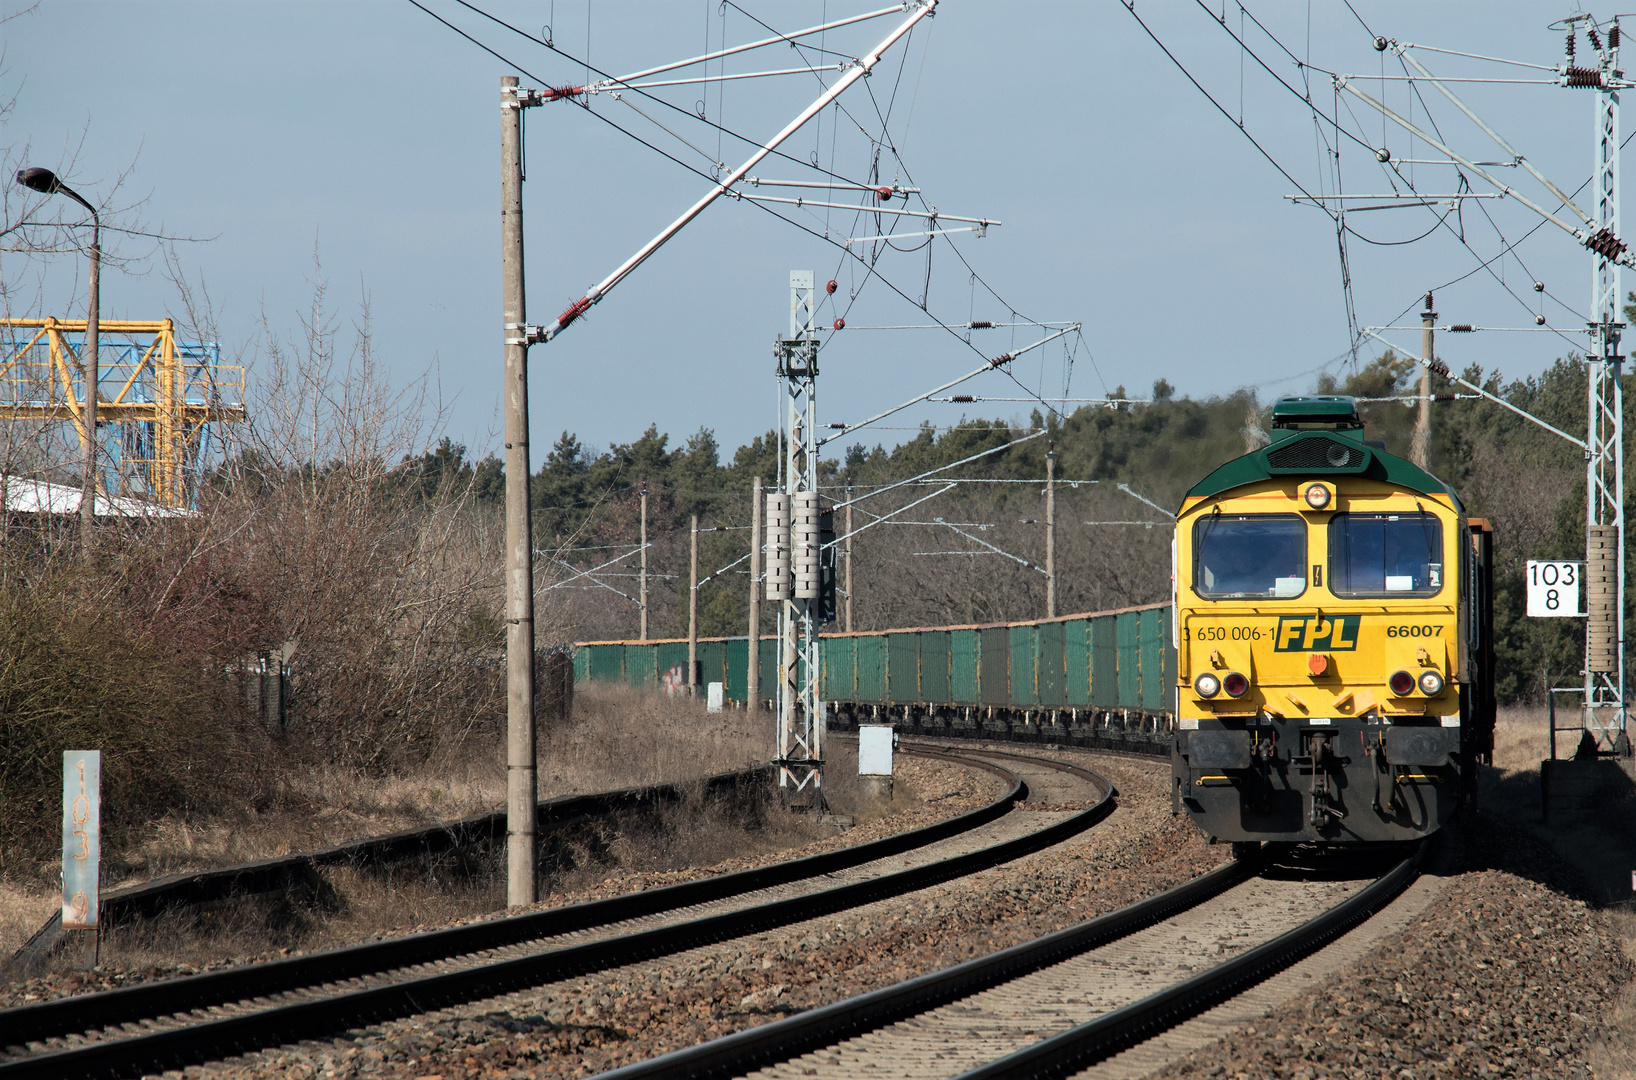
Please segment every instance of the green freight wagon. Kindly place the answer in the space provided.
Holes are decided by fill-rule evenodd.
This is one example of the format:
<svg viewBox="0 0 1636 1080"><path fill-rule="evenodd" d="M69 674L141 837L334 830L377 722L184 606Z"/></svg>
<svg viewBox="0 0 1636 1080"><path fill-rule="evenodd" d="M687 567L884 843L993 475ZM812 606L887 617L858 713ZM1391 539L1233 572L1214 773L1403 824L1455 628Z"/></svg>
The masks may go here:
<svg viewBox="0 0 1636 1080"><path fill-rule="evenodd" d="M821 696L838 706L919 706L925 710L985 708L1026 718L1068 710L1152 715L1169 713L1175 701L1176 659L1172 610L1168 604L1007 624L904 629L885 632L824 635L821 639ZM576 684L622 684L634 689L654 690L670 679L684 681L688 656L687 640L669 639L658 641L604 641L577 644L573 661ZM748 691L749 648L745 637L699 639L696 646L703 682L724 681L728 700L742 703ZM777 697L779 641L763 636L756 651L763 701Z"/></svg>

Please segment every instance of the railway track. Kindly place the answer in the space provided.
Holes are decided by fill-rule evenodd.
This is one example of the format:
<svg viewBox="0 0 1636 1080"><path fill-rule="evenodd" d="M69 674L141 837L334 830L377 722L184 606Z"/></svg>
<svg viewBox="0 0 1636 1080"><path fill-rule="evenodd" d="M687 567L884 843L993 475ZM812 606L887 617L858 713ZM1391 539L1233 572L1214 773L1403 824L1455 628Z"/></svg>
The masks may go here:
<svg viewBox="0 0 1636 1080"><path fill-rule="evenodd" d="M1057 843L1096 824L1114 809L1114 787L1099 775L1067 763L1007 755L1003 765L972 752L919 746L905 752L987 770L1010 782L1009 791L986 807L915 831L812 857L639 893L259 965L252 965L0 1011L0 1078L126 1076L185 1066L411 1015L721 942L885 899L990 868ZM1019 803L1040 799L1091 802L1090 808L1067 814L1014 813Z"/></svg>
<svg viewBox="0 0 1636 1080"><path fill-rule="evenodd" d="M1096 919L966 963L670 1054L603 1073L600 1080L740 1076L761 1079L878 1077L888 1062L893 1076L987 1080L1098 1075L1096 1066L1215 1007L1309 955L1384 907L1416 878L1420 855L1418 848L1374 874L1342 866L1233 862L1178 887Z"/></svg>

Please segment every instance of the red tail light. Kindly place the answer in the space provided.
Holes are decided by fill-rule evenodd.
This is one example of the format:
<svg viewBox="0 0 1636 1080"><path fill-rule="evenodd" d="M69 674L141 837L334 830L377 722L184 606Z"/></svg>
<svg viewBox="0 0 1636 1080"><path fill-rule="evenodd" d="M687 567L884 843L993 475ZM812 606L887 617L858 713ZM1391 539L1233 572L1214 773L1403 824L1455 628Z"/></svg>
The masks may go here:
<svg viewBox="0 0 1636 1080"><path fill-rule="evenodd" d="M1393 673L1389 678L1388 685L1393 695L1401 697L1410 695L1414 691L1416 684L1416 679L1411 673L1401 670Z"/></svg>
<svg viewBox="0 0 1636 1080"><path fill-rule="evenodd" d="M1222 679L1222 687L1230 698L1239 698L1245 695L1249 688L1249 681L1243 674L1236 672L1228 672Z"/></svg>

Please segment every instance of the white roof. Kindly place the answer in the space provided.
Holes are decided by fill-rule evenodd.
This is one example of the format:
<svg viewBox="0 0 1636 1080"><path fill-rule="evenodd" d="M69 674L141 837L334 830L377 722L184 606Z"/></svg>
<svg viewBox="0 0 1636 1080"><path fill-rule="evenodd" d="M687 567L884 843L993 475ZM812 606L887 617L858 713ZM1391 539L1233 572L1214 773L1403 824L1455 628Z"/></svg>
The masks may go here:
<svg viewBox="0 0 1636 1080"><path fill-rule="evenodd" d="M5 504L7 511L17 513L46 514L71 516L79 514L82 500L82 489L35 479L15 476L5 478ZM196 516L196 512L185 508L169 507L130 497L110 496L99 493L93 499L93 513L100 517L128 517L171 518Z"/></svg>

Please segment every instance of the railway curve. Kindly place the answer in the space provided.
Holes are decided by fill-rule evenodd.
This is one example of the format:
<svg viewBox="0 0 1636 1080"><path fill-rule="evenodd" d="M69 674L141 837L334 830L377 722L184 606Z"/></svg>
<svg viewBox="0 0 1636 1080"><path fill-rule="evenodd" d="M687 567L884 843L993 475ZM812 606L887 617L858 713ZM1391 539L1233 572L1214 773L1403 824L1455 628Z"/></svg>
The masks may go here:
<svg viewBox="0 0 1636 1080"><path fill-rule="evenodd" d="M446 1007L732 939L896 896L993 867L1050 846L1093 826L1114 810L1114 785L1087 769L1042 759L1002 765L965 752L921 746L905 752L989 771L1010 780L1010 790L987 806L940 823L863 845L732 874L560 908L260 965L252 965L0 1011L0 1080L42 1077L119 1076L189 1065ZM1024 772L1073 775L1094 785L1097 797L1089 808L1041 824L1042 815L1010 813L1031 794Z"/></svg>

